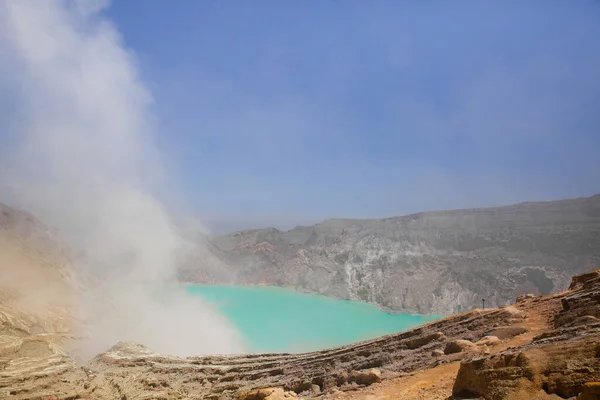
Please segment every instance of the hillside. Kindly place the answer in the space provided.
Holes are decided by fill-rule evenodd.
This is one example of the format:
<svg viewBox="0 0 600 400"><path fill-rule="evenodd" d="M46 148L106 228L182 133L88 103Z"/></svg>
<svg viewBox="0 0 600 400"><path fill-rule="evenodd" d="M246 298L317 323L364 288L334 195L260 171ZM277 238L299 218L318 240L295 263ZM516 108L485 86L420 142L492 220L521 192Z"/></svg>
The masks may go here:
<svg viewBox="0 0 600 400"><path fill-rule="evenodd" d="M313 226L301 226L285 232L272 228L237 232L211 238L208 248L226 264L196 263L182 275L185 280L218 283L262 284L286 286L339 298L369 301L388 309L421 313L454 313L460 304L464 310L479 306L483 297L490 306L505 305L521 293L545 294L566 289L571 276L600 265L600 194L591 197L548 202L524 203L505 207L429 212L378 220L327 220Z"/></svg>
<svg viewBox="0 0 600 400"><path fill-rule="evenodd" d="M0 398L15 399L211 399L266 400L314 398L331 399L384 399L395 398L429 400L477 398L496 400L529 398L549 400L563 398L593 399L598 392L600 347L600 270L573 277L567 291L545 296L522 296L514 306L468 311L404 332L346 346L309 353L285 354L208 355L182 358L157 353L143 344L127 342L116 343L88 362L77 362L71 350L79 339L73 337L73 297L81 287L72 270L72 254L54 233L29 214L3 206L0 210L0 392Z"/></svg>

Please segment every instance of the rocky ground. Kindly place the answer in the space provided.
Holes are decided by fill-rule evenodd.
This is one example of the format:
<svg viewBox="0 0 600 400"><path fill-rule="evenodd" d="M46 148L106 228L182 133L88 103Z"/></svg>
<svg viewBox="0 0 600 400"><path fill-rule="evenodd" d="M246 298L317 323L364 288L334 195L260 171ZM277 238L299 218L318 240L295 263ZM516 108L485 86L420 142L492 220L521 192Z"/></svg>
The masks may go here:
<svg viewBox="0 0 600 400"><path fill-rule="evenodd" d="M255 354L180 358L156 353L139 343L119 343L84 364L77 363L66 350L71 342L72 300L67 294L77 290L78 281L71 275L68 265L71 255L52 239L53 235L30 215L3 207L0 213L0 398L13 399L283 399L305 398L340 399L553 399L566 398L583 400L598 399L600 384L600 270L574 276L567 290L549 295L520 297L514 305L497 308L471 310L404 332L346 346L302 354Z"/></svg>
<svg viewBox="0 0 600 400"><path fill-rule="evenodd" d="M347 346L303 354L260 354L179 358L158 354L138 343L119 343L84 365L79 365L63 351L64 340L68 340L68 325L59 313L36 314L15 306L7 299L2 299L0 353L0 391L2 398L19 399L264 399L320 398L327 399L459 399L472 398L495 399L556 399L560 398L597 399L595 382L600 381L600 270L574 278L570 290L554 295L525 298L513 306L465 312L409 331Z"/></svg>
<svg viewBox="0 0 600 400"><path fill-rule="evenodd" d="M463 310L479 307L483 297L490 306L508 305L516 296L525 293L546 294L566 289L572 275L600 267L600 194L588 198L521 204L505 207L433 212L376 220L328 220L310 227L297 227L285 233L272 228L238 232L208 239L198 239L198 245L220 261L208 263L190 260L182 270L182 279L193 282L263 284L286 286L339 298L369 301L387 309L420 313L453 314L460 304Z"/></svg>

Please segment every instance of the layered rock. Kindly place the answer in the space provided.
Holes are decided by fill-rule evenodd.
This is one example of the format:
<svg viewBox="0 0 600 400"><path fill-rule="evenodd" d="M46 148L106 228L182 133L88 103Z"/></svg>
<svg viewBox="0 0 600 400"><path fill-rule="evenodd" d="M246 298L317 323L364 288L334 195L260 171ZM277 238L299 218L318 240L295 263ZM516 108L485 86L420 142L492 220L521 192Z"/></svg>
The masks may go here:
<svg viewBox="0 0 600 400"><path fill-rule="evenodd" d="M107 384L107 379L123 393L133 393L140 396L153 394L165 398L172 398L179 392L191 397L220 399L235 398L236 393L245 393L260 387L277 387L309 397L316 396L313 386L317 386L320 392L326 392L338 388L352 387L352 384L365 385L439 363L451 362L459 358L448 356L442 359L431 354L434 349L443 348L450 342L464 337L475 341L484 337L484 331L491 325L509 325L523 321L502 309L469 312L426 325L417 329L347 346L304 354L257 354L253 355L193 357L184 359L156 354L140 345L123 343L100 355L87 367L97 375L91 387L95 394ZM148 377L163 384L148 386Z"/></svg>
<svg viewBox="0 0 600 400"><path fill-rule="evenodd" d="M563 398L572 398L582 393L581 398L590 398L593 393L594 382L600 381L600 307L600 269L590 273L574 277L570 287L571 291L561 296L562 309L552 317L552 329L534 338L532 342L520 348L510 349L499 353L466 360L462 362L453 390L455 396L480 396L490 400L497 400L511 398L526 398L540 391L549 394L555 394Z"/></svg>
<svg viewBox="0 0 600 400"><path fill-rule="evenodd" d="M157 353L141 344L123 342L102 353L86 364L79 364L64 351L72 325L68 299L63 296L76 282L70 276L66 252L42 249L46 240L55 240L47 231L37 231L37 223L21 225L26 213L16 219L11 214L0 219L0 267L5 279L16 265L23 275L11 281L25 283L17 291L7 290L7 280L2 278L3 289L0 293L0 398L15 399L50 398L139 399L234 399L244 395L278 398L311 398L346 391L356 391L368 385L418 371L457 362L461 364L453 390L456 397L477 396L487 399L537 398L531 394L545 394L549 396L594 398L600 379L600 270L574 277L569 290L553 295L521 298L514 306L473 310L452 316L412 330L346 346L301 354L256 354L178 358ZM444 349L460 343L470 343L457 352L444 353ZM276 249L261 244L255 251L274 255ZM35 301L35 293L43 295L44 302ZM20 226L18 236L8 231ZM29 291L33 286L47 291Z"/></svg>

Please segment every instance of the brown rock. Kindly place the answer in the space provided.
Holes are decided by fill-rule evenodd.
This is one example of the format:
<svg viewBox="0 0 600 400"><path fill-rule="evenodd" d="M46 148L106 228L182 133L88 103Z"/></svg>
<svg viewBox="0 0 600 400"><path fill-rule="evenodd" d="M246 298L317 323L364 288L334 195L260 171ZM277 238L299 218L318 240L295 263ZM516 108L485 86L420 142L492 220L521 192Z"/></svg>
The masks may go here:
<svg viewBox="0 0 600 400"><path fill-rule="evenodd" d="M241 400L278 400L297 399L296 393L292 392L285 391L281 388L265 388L253 390L242 394L238 398Z"/></svg>
<svg viewBox="0 0 600 400"><path fill-rule="evenodd" d="M53 311L46 316L36 315L17 307L4 291L0 293L0 396L18 400L38 398L104 399L125 398L168 399L188 396L210 400L267 399L328 398L334 387L357 391L353 398L380 392L357 383L369 384L383 378L375 368L385 371L383 377L399 377L446 362L464 359L456 380L456 391L492 400L529 399L572 398L596 395L593 382L600 382L600 280L597 273L577 278L577 289L549 296L541 296L513 307L465 312L407 331L336 348L298 354L267 354L211 355L183 358L158 354L143 346L133 343L121 343L84 364L78 363L69 357L62 346L67 337L56 332L67 332L70 318L67 312ZM471 344L498 327L510 336L523 331L518 325L524 317L538 335L531 342L515 341L514 348L492 355L482 355L489 344ZM460 349L458 353L433 359L431 353L448 342L466 338L468 352ZM435 382L426 382L421 398L433 398ZM566 311L561 309L561 299L565 299ZM347 371L353 371L350 386ZM317 385L323 393L317 394Z"/></svg>
<svg viewBox="0 0 600 400"><path fill-rule="evenodd" d="M483 338L476 342L476 345L481 346L485 346L483 345L489 346L493 346L497 345L501 343L501 340L496 336L484 336Z"/></svg>
<svg viewBox="0 0 600 400"><path fill-rule="evenodd" d="M321 389L318 385L312 384L311 387L310 392L315 395L317 395L321 394L322 390Z"/></svg>
<svg viewBox="0 0 600 400"><path fill-rule="evenodd" d="M487 333L487 336L495 336L499 339L503 340L504 339L510 338L527 332L527 329L521 326L502 326L504 327L499 327Z"/></svg>
<svg viewBox="0 0 600 400"><path fill-rule="evenodd" d="M436 332L431 334L418 337L414 339L409 340L406 344L408 349L415 349L423 346L433 341L438 340L442 340L446 338L442 332Z"/></svg>
<svg viewBox="0 0 600 400"><path fill-rule="evenodd" d="M600 382L588 382L584 384L581 392L577 398L577 400L600 400Z"/></svg>
<svg viewBox="0 0 600 400"><path fill-rule="evenodd" d="M487 345L483 344L485 345L478 346L478 352L482 354L489 354L491 353Z"/></svg>
<svg viewBox="0 0 600 400"><path fill-rule="evenodd" d="M533 294L525 294L517 296L516 301L518 303L520 303L530 299L535 298L535 295Z"/></svg>
<svg viewBox="0 0 600 400"><path fill-rule="evenodd" d="M596 270L586 273L574 276L573 277L571 283L569 287L570 290L575 290L584 288L587 286L595 284L600 280L600 269L596 269Z"/></svg>
<svg viewBox="0 0 600 400"><path fill-rule="evenodd" d="M444 351L440 349L437 349L432 351L431 355L435 357L439 357L444 355Z"/></svg>
<svg viewBox="0 0 600 400"><path fill-rule="evenodd" d="M462 352L462 351L474 349L477 348L475 344L467 340L462 340L458 339L460 340L455 340L450 342L446 344L446 346L444 350L444 354L448 355L449 354L453 354Z"/></svg>
<svg viewBox="0 0 600 400"><path fill-rule="evenodd" d="M499 309L500 313L504 316L511 318L517 318L517 319L526 317L526 313L525 313L521 310L513 306L506 306Z"/></svg>
<svg viewBox="0 0 600 400"><path fill-rule="evenodd" d="M370 385L377 382L381 381L381 372L377 369L373 368L366 371L353 371L350 373L348 381L351 383L354 382L360 385Z"/></svg>
<svg viewBox="0 0 600 400"><path fill-rule="evenodd" d="M595 382L600 376L600 367L594 353L596 335L592 335L560 343L555 342L540 346L535 346L523 351L514 349L495 354L462 361L453 389L453 394L457 396L466 395L475 395L491 400L498 400L512 398L527 398L526 393L535 393L543 389L546 394L569 398L576 396L581 392L586 382ZM591 384L589 390L593 389Z"/></svg>

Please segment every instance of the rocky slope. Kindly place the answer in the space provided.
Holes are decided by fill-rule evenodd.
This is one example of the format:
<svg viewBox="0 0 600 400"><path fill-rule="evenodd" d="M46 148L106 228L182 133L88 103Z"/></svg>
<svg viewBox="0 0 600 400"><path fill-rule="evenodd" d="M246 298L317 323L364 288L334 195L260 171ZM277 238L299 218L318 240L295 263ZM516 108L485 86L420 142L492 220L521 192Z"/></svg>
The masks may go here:
<svg viewBox="0 0 600 400"><path fill-rule="evenodd" d="M44 393L51 393L56 396L66 395L72 392L68 379L82 382L85 374L63 348L71 338L72 316L70 310L73 304L72 294L79 290L79 283L70 267L70 255L66 246L56 240L56 233L47 228L33 216L25 212L13 209L0 203L0 399L13 397L35 398Z"/></svg>
<svg viewBox="0 0 600 400"><path fill-rule="evenodd" d="M198 282L260 284L287 286L340 298L368 301L389 309L421 313L453 313L460 304L463 310L479 306L483 297L490 306L505 305L521 293L545 294L565 289L572 275L600 266L600 194L591 197L550 202L524 203L506 207L430 212L377 220L328 220L310 227L301 226L285 232L272 228L239 232L211 238L204 246L223 262L217 263L196 263L181 275L184 279Z"/></svg>
<svg viewBox="0 0 600 400"><path fill-rule="evenodd" d="M156 353L142 344L122 342L117 344L85 364L78 364L65 349L71 338L72 316L69 311L72 306L68 294L78 287L69 270L69 255L52 239L52 234L28 214L3 208L0 220L0 270L2 274L0 297L0 398L13 399L269 399L317 398L330 399L379 399L391 397L381 394L382 388L393 393L404 393L398 398L413 399L483 398L493 400L531 398L541 399L576 398L583 400L596 398L600 376L600 269L574 277L568 291L546 296L522 296L514 306L464 312L412 330L346 346L302 354L252 354L228 356L204 356L181 358ZM418 394L414 396L402 387L415 377L420 380Z"/></svg>
<svg viewBox="0 0 600 400"><path fill-rule="evenodd" d="M0 362L0 391L7 399L75 399L82 398L105 399L280 399L303 398L343 399L347 398L382 399L390 396L377 396L382 385L400 385L406 377L429 370L429 381L421 382L418 397L403 396L402 398L437 399L455 399L478 398L494 400L532 398L549 400L563 398L594 399L595 382L600 381L600 321L600 270L575 279L570 290L556 295L527 299L513 306L465 312L409 331L347 346L303 354L262 354L179 358L158 354L140 344L120 342L85 365L78 365L44 338L52 333L32 333L23 337L22 342L37 343L36 347L4 348ZM461 367L448 369L454 374L452 386L438 386L438 376L445 368L459 363Z"/></svg>

